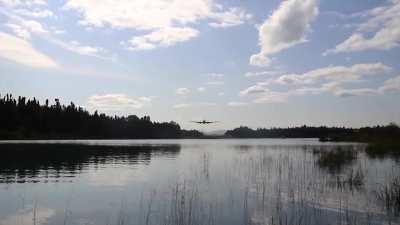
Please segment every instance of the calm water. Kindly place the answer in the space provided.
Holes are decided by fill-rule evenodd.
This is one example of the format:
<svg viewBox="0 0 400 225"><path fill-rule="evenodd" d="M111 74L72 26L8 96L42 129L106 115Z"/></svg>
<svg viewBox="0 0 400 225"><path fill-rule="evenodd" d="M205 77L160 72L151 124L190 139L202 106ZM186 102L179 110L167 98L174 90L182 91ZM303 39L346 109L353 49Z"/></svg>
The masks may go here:
<svg viewBox="0 0 400 225"><path fill-rule="evenodd" d="M387 209L378 194L387 183L400 174L400 163L396 158L370 158L364 151L364 145L352 143L323 143L310 139L245 139L241 140L160 140L66 141L0 142L0 225L51 224L102 224L106 225L139 224L179 224L183 225L208 224L223 225L248 224L400 224L400 220L396 210ZM338 151L342 154L333 156L326 153Z"/></svg>

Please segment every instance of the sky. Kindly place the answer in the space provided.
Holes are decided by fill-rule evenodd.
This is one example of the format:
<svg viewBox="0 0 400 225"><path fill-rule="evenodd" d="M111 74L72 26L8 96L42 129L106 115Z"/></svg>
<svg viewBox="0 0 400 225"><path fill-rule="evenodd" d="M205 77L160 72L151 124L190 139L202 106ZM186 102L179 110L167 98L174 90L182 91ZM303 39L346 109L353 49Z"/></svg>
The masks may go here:
<svg viewBox="0 0 400 225"><path fill-rule="evenodd" d="M176 121L185 129L215 130L232 128L243 125L254 128L263 127L283 127L303 125L320 125L357 127L395 122L400 124L400 0L215 0L0 0L0 95L10 94L42 100L59 98L64 105L73 102L93 112L97 110L108 115L149 115L154 121ZM220 122L212 125L202 126L189 121L202 119Z"/></svg>

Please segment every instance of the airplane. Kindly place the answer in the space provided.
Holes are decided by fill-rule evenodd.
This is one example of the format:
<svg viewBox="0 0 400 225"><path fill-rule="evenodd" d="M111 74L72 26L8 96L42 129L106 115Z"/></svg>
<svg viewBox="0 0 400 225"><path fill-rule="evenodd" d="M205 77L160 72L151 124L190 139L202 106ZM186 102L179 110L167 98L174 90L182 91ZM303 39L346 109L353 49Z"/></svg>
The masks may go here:
<svg viewBox="0 0 400 225"><path fill-rule="evenodd" d="M218 121L209 121L204 120L200 121L189 121L191 122L201 124L210 124L220 122Z"/></svg>

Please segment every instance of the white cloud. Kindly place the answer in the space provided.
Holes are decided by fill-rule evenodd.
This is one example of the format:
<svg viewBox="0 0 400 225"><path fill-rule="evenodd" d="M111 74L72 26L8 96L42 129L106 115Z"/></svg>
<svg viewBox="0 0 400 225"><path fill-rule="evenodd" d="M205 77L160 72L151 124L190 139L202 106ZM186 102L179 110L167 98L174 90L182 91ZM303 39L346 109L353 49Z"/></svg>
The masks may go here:
<svg viewBox="0 0 400 225"><path fill-rule="evenodd" d="M306 33L310 28L310 24L318 14L317 0L288 0L282 2L279 7L272 14L259 28L259 44L261 47L261 51L257 54L251 56L250 60L250 64L258 66L267 66L270 62L269 55L274 54L298 44L306 41Z"/></svg>
<svg viewBox="0 0 400 225"><path fill-rule="evenodd" d="M286 102L288 98L290 95L290 93L280 92L270 91L269 89L265 89L264 92L263 92L255 98L253 102L256 103L279 103Z"/></svg>
<svg viewBox="0 0 400 225"><path fill-rule="evenodd" d="M222 81L210 81L205 83L207 84L205 85L216 85L214 86L218 85L222 85L225 83Z"/></svg>
<svg viewBox="0 0 400 225"><path fill-rule="evenodd" d="M33 20L23 20L25 21L21 21L22 26L23 26L29 29L31 32L36 33L45 33L49 32L42 26L42 24L37 21Z"/></svg>
<svg viewBox="0 0 400 225"><path fill-rule="evenodd" d="M190 104L183 103L181 104L177 104L172 107L176 109L186 108L190 107Z"/></svg>
<svg viewBox="0 0 400 225"><path fill-rule="evenodd" d="M384 83L380 88L379 90L383 92L390 91L400 91L400 75L397 75L399 76L386 80Z"/></svg>
<svg viewBox="0 0 400 225"><path fill-rule="evenodd" d="M271 63L271 59L267 58L264 54L258 53L260 54L255 54L250 57L250 64L254 66L262 67L266 67L270 65Z"/></svg>
<svg viewBox="0 0 400 225"><path fill-rule="evenodd" d="M0 32L0 57L4 59L28 66L39 68L54 68L58 67L57 63L50 58L44 54L35 49L30 43L23 39L4 33Z"/></svg>
<svg viewBox="0 0 400 225"><path fill-rule="evenodd" d="M44 34L49 32L42 26L42 24L37 21L33 20L30 20L20 19L14 23L8 23L4 25L8 27L13 31L13 33L16 35L20 37L25 39L29 39L31 37L31 33L38 34Z"/></svg>
<svg viewBox="0 0 400 225"><path fill-rule="evenodd" d="M333 66L325 67L309 71L305 73L301 74L285 74L275 79L270 79L262 83L262 85L266 86L273 83L285 85L290 85L311 84L316 82L320 80L327 80L341 82L357 81L362 77L368 75L381 75L386 73L392 69L388 66L379 62L380 63L362 64L355 64L349 67L343 66Z"/></svg>
<svg viewBox="0 0 400 225"><path fill-rule="evenodd" d="M221 27L234 26L242 24L251 16L241 8L231 8L224 10L222 6L215 4L213 0L154 0L150 1L134 0L98 1L94 5L91 0L67 0L64 9L77 10L83 18L79 24L89 27L101 27L108 26L119 29L133 29L139 31L149 31L149 33L144 35L134 36L128 43L128 48L134 50L146 50L173 45L179 42L187 41L198 36L199 32L190 26L197 23L201 20L210 20L210 25Z"/></svg>
<svg viewBox="0 0 400 225"><path fill-rule="evenodd" d="M369 50L385 50L394 48L400 46L400 1L392 0L390 5L378 7L359 14L362 17L369 18L364 23L360 24L354 33L347 39L332 49L327 50L324 54L325 55L333 53L350 52Z"/></svg>
<svg viewBox="0 0 400 225"><path fill-rule="evenodd" d="M84 45L76 41L70 41L68 42L62 41L58 39L52 38L48 38L49 41L54 44L68 51L70 51L81 55L85 55L92 56L100 58L106 58L100 55L103 53L106 51L103 48L91 46Z"/></svg>
<svg viewBox="0 0 400 225"><path fill-rule="evenodd" d="M255 97L253 102L258 103L285 102L291 96L300 96L308 94L312 94L331 93L336 96L340 97L361 96L368 96L381 95L388 91L400 91L400 76L387 80L384 84L377 88L343 88L343 85L357 83L354 81L360 81L364 76L371 75L385 75L391 68L381 63L376 63L372 64L356 64L348 67L344 66L328 67L321 68L309 71L303 74L288 74L272 79L268 79L263 82L259 82L243 90L239 94L239 96L253 96ZM298 88L291 88L286 91L273 91L269 89L270 84L291 85L302 85ZM321 84L317 86L309 86L309 85Z"/></svg>
<svg viewBox="0 0 400 225"><path fill-rule="evenodd" d="M400 76L392 78L385 81L383 85L382 85L377 88L343 88L340 83L336 82L330 82L322 84L322 86L318 87L304 87L296 89L292 89L286 92L282 91L280 92L272 91L265 87L259 87L261 91L259 92L251 92L249 88L239 94L242 96L244 96L252 94L256 96L253 102L258 103L270 103L285 102L292 96L300 96L309 94L314 95L325 93L330 93L336 96L344 98L348 97L361 96L375 96L382 95L388 92L400 92Z"/></svg>
<svg viewBox="0 0 400 225"><path fill-rule="evenodd" d="M174 105L173 108L178 109L197 107L210 107L215 106L218 104L211 102L199 102L195 103L183 103Z"/></svg>
<svg viewBox="0 0 400 225"><path fill-rule="evenodd" d="M190 94L190 89L186 88L177 88L175 92L177 95L186 96L189 94Z"/></svg>
<svg viewBox="0 0 400 225"><path fill-rule="evenodd" d="M262 84L264 83L257 83L257 84L245 89L246 90L242 90L239 94L240 96L244 96L248 95L264 93L265 92L269 90L264 87L266 86Z"/></svg>
<svg viewBox="0 0 400 225"><path fill-rule="evenodd" d="M203 92L207 89L203 87L202 87L198 87L197 90L199 92Z"/></svg>
<svg viewBox="0 0 400 225"><path fill-rule="evenodd" d="M84 23L91 26L95 26L99 27L107 25L116 28L131 28L143 30L159 29L179 25L185 25L209 17L212 13L212 2L208 0L155 0L151 1L133 0L99 1L95 4L90 0L68 0L65 6L68 9L74 9L82 14Z"/></svg>
<svg viewBox="0 0 400 225"><path fill-rule="evenodd" d="M252 18L252 15L248 13L243 9L235 7L232 8L231 7L228 11L215 13L212 17L217 21L211 22L209 24L210 26L216 28L222 28L235 26L240 25L244 23Z"/></svg>
<svg viewBox="0 0 400 225"><path fill-rule="evenodd" d="M29 31L21 26L20 25L8 23L9 24L5 24L6 27L10 28L15 35L21 38L26 39L30 39L31 37L31 35Z"/></svg>
<svg viewBox="0 0 400 225"><path fill-rule="evenodd" d="M218 79L222 78L226 75L219 73L208 73L207 75L211 77L211 78Z"/></svg>
<svg viewBox="0 0 400 225"><path fill-rule="evenodd" d="M174 45L179 42L183 42L189 40L198 36L199 32L195 29L187 27L165 27L167 28L162 28L154 31L148 34L141 36L136 36L127 42L129 43L128 49L133 50L148 50L153 49L159 46L167 47L168 46Z"/></svg>
<svg viewBox="0 0 400 225"><path fill-rule="evenodd" d="M266 75L275 75L281 72L277 71L258 71L256 72L247 72L244 76L248 78L252 77L256 77Z"/></svg>
<svg viewBox="0 0 400 225"><path fill-rule="evenodd" d="M226 94L224 92L220 92L219 91L218 96L224 96Z"/></svg>
<svg viewBox="0 0 400 225"><path fill-rule="evenodd" d="M119 111L126 110L139 109L151 103L152 99L151 97L132 97L128 96L125 94L106 94L104 95L94 95L89 97L88 99L88 103L89 107L95 110L112 111Z"/></svg>
<svg viewBox="0 0 400 225"><path fill-rule="evenodd" d="M46 1L44 0L0 0L0 4L1 3L9 7L26 6L42 5L46 5Z"/></svg>
<svg viewBox="0 0 400 225"><path fill-rule="evenodd" d="M12 22L4 25L9 27L13 32L16 36L26 39L30 39L33 33L34 34L45 40L62 48L65 50L73 52L82 55L93 56L102 59L106 59L110 60L112 58L103 55L107 52L103 48L99 47L84 45L76 41L64 41L53 36L52 32L56 34L64 33L64 30L60 30L54 27L50 27L51 33L39 22L35 20L28 20L16 15L5 14L10 18Z"/></svg>
<svg viewBox="0 0 400 225"><path fill-rule="evenodd" d="M17 15L23 16L37 18L42 18L51 17L54 15L53 12L47 9L37 9L39 8L31 10L23 9L18 9L14 10L14 13L19 14Z"/></svg>
<svg viewBox="0 0 400 225"><path fill-rule="evenodd" d="M238 107L247 105L247 103L243 102L230 102L226 105L233 107Z"/></svg>
<svg viewBox="0 0 400 225"><path fill-rule="evenodd" d="M371 96L378 95L380 94L379 90L374 89L370 88L358 88L356 89L345 89L336 91L334 94L340 97L344 97L361 96Z"/></svg>

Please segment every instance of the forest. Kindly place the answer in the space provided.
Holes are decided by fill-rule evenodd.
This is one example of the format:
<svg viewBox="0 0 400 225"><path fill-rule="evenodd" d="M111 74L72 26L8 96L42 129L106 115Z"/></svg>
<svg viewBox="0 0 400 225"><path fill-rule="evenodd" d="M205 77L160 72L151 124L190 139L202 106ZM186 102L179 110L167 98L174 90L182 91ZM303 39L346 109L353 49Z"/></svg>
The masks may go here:
<svg viewBox="0 0 400 225"><path fill-rule="evenodd" d="M126 117L112 116L97 112L91 113L81 107L76 106L72 101L68 106L60 104L59 99L55 99L55 104L50 105L47 99L43 105L36 98L30 99L23 97L14 98L10 93L0 97L0 139L136 139L165 138L201 137L203 133L193 130L188 131L183 129L175 122L153 122L148 115L140 118L134 115L130 115Z"/></svg>
<svg viewBox="0 0 400 225"><path fill-rule="evenodd" d="M54 99L55 104L50 105L47 99L43 105L36 98L30 99L23 97L14 98L10 93L0 97L0 139L142 139L185 138L318 138L322 141L344 141L373 142L398 143L400 135L400 128L394 123L384 126L365 127L361 128L331 127L322 126L318 127L305 126L282 128L263 128L253 129L243 126L225 132L223 136L214 137L206 136L202 133L196 130L185 130L181 128L179 124L173 121L169 122L152 122L149 116L144 116L140 118L136 115L122 116L110 116L96 111L91 113L81 107L77 106L72 102L68 105L64 105L60 103L59 99Z"/></svg>
<svg viewBox="0 0 400 225"><path fill-rule="evenodd" d="M389 141L397 141L400 137L400 128L394 123L390 123L389 125L383 126L377 126L357 128L335 127L325 127L327 126L314 127L306 126L282 128L269 128L271 129L264 128L252 129L244 126L226 131L225 136L235 138L318 138L322 141L349 141L360 142Z"/></svg>

